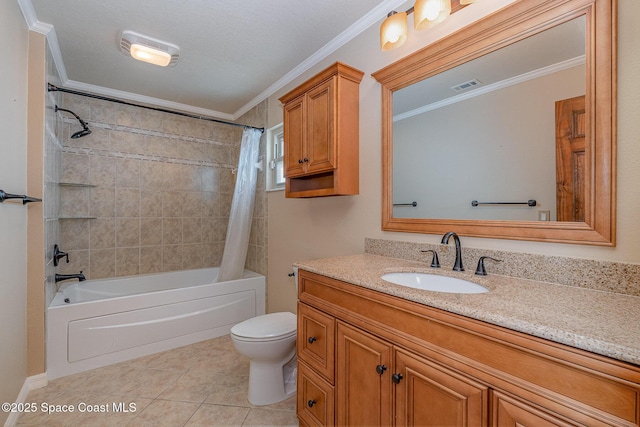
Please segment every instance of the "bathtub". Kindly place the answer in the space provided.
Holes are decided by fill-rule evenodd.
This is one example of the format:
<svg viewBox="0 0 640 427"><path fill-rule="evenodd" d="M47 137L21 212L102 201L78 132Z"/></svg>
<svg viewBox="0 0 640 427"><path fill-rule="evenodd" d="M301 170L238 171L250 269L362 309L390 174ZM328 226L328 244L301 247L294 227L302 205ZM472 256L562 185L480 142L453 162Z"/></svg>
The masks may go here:
<svg viewBox="0 0 640 427"><path fill-rule="evenodd" d="M208 268L165 273L66 283L62 285L47 309L47 377L53 379L228 334L232 326L242 321L265 313L265 276L246 270L243 279L216 283L218 268Z"/></svg>

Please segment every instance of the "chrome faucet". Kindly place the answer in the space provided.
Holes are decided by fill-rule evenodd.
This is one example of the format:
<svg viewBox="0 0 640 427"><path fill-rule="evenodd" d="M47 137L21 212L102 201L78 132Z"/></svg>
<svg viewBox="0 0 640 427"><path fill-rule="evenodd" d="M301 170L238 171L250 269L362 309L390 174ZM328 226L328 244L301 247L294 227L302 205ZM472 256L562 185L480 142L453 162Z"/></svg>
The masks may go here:
<svg viewBox="0 0 640 427"><path fill-rule="evenodd" d="M448 244L450 237L454 238L455 247L456 251L456 256L454 265L453 270L456 271L464 271L462 262L461 245L460 240L458 236L455 232L447 232L443 237L441 243L444 244Z"/></svg>
<svg viewBox="0 0 640 427"><path fill-rule="evenodd" d="M55 283L66 280L73 279L78 279L78 281L85 281L86 279L82 271L79 272L81 273L75 274L55 274Z"/></svg>

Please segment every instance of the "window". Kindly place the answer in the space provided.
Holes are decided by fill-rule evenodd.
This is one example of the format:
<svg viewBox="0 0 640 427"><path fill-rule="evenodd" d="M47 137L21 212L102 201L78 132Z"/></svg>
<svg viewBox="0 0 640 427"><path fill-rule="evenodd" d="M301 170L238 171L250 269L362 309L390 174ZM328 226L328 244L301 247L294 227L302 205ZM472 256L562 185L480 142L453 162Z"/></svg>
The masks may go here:
<svg viewBox="0 0 640 427"><path fill-rule="evenodd" d="M268 143L267 148L268 167L267 172L267 191L284 189L285 185L284 170L284 133L283 124L280 124L267 130L267 139Z"/></svg>

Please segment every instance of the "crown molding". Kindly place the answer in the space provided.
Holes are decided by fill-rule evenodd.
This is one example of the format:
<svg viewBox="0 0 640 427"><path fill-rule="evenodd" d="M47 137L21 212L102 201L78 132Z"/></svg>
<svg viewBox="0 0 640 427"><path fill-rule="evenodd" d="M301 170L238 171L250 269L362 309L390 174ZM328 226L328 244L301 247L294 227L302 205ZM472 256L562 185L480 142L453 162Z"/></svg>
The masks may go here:
<svg viewBox="0 0 640 427"><path fill-rule="evenodd" d="M138 103L147 104L171 110L175 110L189 113L205 117L217 118L232 121L236 119L233 115L213 110L202 108L180 103L118 90L112 89L71 80L63 81L62 87L82 92L86 92L97 95Z"/></svg>
<svg viewBox="0 0 640 427"><path fill-rule="evenodd" d="M586 64L586 55L581 56L563 61L506 79L484 86L479 87L470 91L422 106L412 110L399 114L393 116L393 122L397 122L418 115L482 95L508 87L519 84L578 66Z"/></svg>
<svg viewBox="0 0 640 427"><path fill-rule="evenodd" d="M136 94L70 80L68 78L55 30L52 25L39 22L32 4L30 0L18 0L19 5L29 29L45 35L57 70L61 80L61 87L87 92L134 102L140 102L178 110L200 115L234 121L264 100L269 97L320 62L331 54L387 15L388 12L404 4L408 0L385 0L327 44L232 114L221 112Z"/></svg>

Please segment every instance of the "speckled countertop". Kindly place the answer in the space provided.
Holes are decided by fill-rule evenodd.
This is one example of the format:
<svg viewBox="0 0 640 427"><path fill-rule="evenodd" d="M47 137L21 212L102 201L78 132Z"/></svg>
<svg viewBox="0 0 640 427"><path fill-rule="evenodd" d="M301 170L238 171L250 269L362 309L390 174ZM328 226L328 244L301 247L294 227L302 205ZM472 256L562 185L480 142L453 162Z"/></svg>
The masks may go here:
<svg viewBox="0 0 640 427"><path fill-rule="evenodd" d="M429 264L369 254L363 254L299 262L295 264L298 268L465 316L616 359L640 365L640 297L626 295L497 275L475 276L474 271L454 272L445 267L438 269L429 268ZM379 278L385 273L403 271L424 272L462 278L485 286L490 292L478 294L455 294L418 290L393 284Z"/></svg>

